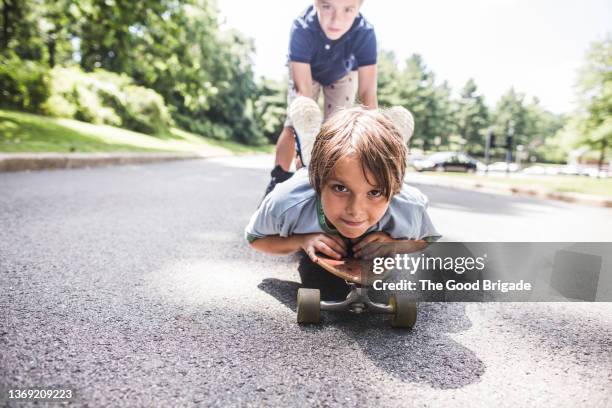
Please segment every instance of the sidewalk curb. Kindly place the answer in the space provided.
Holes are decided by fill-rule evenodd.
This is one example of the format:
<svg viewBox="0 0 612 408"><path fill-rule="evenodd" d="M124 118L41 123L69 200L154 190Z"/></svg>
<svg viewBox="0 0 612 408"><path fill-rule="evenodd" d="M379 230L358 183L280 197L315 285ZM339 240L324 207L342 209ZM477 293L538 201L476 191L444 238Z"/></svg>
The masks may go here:
<svg viewBox="0 0 612 408"><path fill-rule="evenodd" d="M406 182L410 183L430 185L468 190L498 194L505 194L560 201L570 203L582 204L607 208L612 208L612 198L594 195L575 193L567 193L548 190L537 190L532 187L523 187L511 186L499 183L468 180L436 180L421 178L410 179L410 173L406 178Z"/></svg>
<svg viewBox="0 0 612 408"><path fill-rule="evenodd" d="M132 164L140 164L161 162L179 160L189 160L220 156L217 153L210 153L13 153L0 153L0 172L9 172L33 170L58 169L67 169L89 167Z"/></svg>

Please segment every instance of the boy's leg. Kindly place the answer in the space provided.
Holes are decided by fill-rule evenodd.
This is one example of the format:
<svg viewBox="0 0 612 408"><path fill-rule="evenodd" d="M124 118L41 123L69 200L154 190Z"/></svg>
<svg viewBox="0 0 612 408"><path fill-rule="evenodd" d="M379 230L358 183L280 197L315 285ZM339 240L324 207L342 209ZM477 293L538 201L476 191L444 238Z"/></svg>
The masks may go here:
<svg viewBox="0 0 612 408"><path fill-rule="evenodd" d="M275 164L277 167L280 166L282 170L286 171L290 170L292 158L294 157L296 148L295 145L295 136L292 127L288 127L284 126L280 134L276 143L275 154Z"/></svg>
<svg viewBox="0 0 612 408"><path fill-rule="evenodd" d="M291 106L295 100L299 97L295 83L293 80L291 70L289 70L289 76L287 98L287 115L284 124L284 129L289 129L288 134L290 133L293 138L291 141L292 145L291 149L287 148L285 152L277 155L275 165L281 165L283 169L288 171L296 153L295 145L297 136L294 131L294 125L291 114ZM313 80L312 83L312 100L316 102L319 98L321 88L319 83ZM284 163L288 163L287 167L284 167Z"/></svg>
<svg viewBox="0 0 612 408"><path fill-rule="evenodd" d="M358 88L358 78L357 71L351 71L350 73L333 84L323 87L324 99L324 113L323 118L317 104L305 98L299 97L290 103L289 112L289 120L292 121L300 147L300 158L303 165L307 165L310 160L310 155L315 138L319 131L321 123L339 109L353 106Z"/></svg>
<svg viewBox="0 0 612 408"><path fill-rule="evenodd" d="M275 156L275 166L270 173L271 179L265 190L264 198L275 188L276 184L284 182L292 176L293 172L288 171L291 165L291 161L295 153L295 139L293 131L291 127L284 127L277 141Z"/></svg>
<svg viewBox="0 0 612 408"><path fill-rule="evenodd" d="M348 286L344 280L328 272L319 265L314 262L303 251L299 253L300 259L298 269L300 276L302 287L309 288L319 289L321 294L321 300L333 301L334 300L345 300L350 290Z"/></svg>
<svg viewBox="0 0 612 408"><path fill-rule="evenodd" d="M319 132L323 119L320 109L316 102L307 97L299 96L291 104L289 108L289 116L292 120L299 149L299 155L302 165L308 165L312 149L316 136Z"/></svg>
<svg viewBox="0 0 612 408"><path fill-rule="evenodd" d="M334 83L323 88L324 98L324 120L327 120L332 114L341 109L352 107L355 103L356 96L358 89L358 75L357 71L351 71L351 72Z"/></svg>

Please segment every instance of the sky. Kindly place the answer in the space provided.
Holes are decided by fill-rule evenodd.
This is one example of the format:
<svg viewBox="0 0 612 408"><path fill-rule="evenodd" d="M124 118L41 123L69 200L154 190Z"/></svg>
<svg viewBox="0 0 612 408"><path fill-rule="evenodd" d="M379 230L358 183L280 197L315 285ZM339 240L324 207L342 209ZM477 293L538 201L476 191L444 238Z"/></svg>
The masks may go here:
<svg viewBox="0 0 612 408"><path fill-rule="evenodd" d="M365 0L361 12L375 26L379 48L394 51L400 64L413 53L421 54L428 68L434 72L438 81L447 80L456 94L469 78L473 78L489 106L494 106L502 94L512 87L530 98L537 95L542 106L555 113L569 112L574 109L574 88L579 67L583 64L589 45L612 35L612 0L603 0ZM280 80L286 72L286 59L290 28L294 18L313 1L309 0L217 0L223 26L235 28L254 40L256 48L254 60L256 74Z"/></svg>

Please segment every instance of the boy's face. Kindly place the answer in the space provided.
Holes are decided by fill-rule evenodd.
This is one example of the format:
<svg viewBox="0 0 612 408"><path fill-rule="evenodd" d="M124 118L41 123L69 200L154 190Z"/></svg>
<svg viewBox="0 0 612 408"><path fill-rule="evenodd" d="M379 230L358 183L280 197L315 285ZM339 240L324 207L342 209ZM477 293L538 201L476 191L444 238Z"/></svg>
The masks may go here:
<svg viewBox="0 0 612 408"><path fill-rule="evenodd" d="M382 186L371 185L368 181L375 182L375 177L367 170L367 179L363 172L360 160L354 155L348 155L338 161L330 178L321 188L321 201L325 215L330 222L345 238L358 238L379 221L385 213L390 202L383 194Z"/></svg>
<svg viewBox="0 0 612 408"><path fill-rule="evenodd" d="M358 14L362 0L316 0L315 4L320 25L328 39L333 40L337 40L349 30Z"/></svg>

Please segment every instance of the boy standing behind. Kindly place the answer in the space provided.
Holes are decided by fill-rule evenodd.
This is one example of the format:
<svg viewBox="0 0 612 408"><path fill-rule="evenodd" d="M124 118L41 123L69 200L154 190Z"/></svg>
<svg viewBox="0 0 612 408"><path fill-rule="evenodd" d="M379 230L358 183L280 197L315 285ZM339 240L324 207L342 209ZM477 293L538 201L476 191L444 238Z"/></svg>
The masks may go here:
<svg viewBox="0 0 612 408"><path fill-rule="evenodd" d="M377 108L377 47L374 29L359 12L363 0L315 0L314 5L307 8L292 24L288 57L289 73L288 107L297 96L305 96L317 100L322 87L324 96L324 119L339 109L353 106L358 91L359 102L368 109ZM275 166L271 173L272 178L266 190L266 194L273 190L276 184L286 180L294 173L288 172L295 153L295 135L292 128L292 120L288 117L276 144Z"/></svg>

